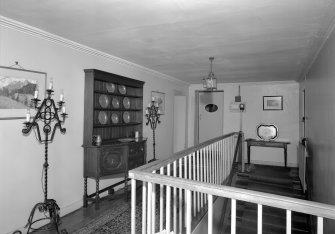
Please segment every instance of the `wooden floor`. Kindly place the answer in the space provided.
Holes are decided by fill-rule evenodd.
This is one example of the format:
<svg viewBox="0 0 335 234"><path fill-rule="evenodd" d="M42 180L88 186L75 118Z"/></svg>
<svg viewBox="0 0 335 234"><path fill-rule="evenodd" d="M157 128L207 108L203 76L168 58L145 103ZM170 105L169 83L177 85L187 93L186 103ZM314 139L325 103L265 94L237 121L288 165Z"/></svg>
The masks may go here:
<svg viewBox="0 0 335 234"><path fill-rule="evenodd" d="M113 209L113 203L123 200L125 200L125 196L122 190L117 192L113 195L109 195L109 196L101 200L100 205L100 209L96 209L94 204L90 204L88 208L82 208L67 215L61 218L61 222L60 230L65 229L68 233L72 233L81 228L91 221L91 220L104 213L108 210ZM270 192L269 189L276 194L286 195L287 189L282 186L267 186L268 184L263 182L259 186L260 182L255 183L251 183L250 180L244 180L251 176L247 174L239 174L239 180L237 183L237 187L242 187L247 188L255 190L262 190L266 189L266 192ZM275 171L276 179L280 181L280 177L285 175L287 169L276 167L270 167L266 166L264 167L260 166L256 166L254 171L258 171L254 177L258 176L263 173L268 177L270 175ZM56 233L56 231L42 232L45 233ZM300 195L299 191L294 194ZM283 169L285 173L280 173ZM273 183L273 181L270 182Z"/></svg>
<svg viewBox="0 0 335 234"><path fill-rule="evenodd" d="M88 223L93 219L109 210L109 209L113 209L113 205L112 204L119 200L125 200L125 196L122 189L118 191L114 194L103 198L100 202L100 208L96 209L94 204L88 204L90 205L86 208L81 208L73 212L68 214L61 218L61 224L59 228L59 230L65 229L68 233L72 233L78 230L84 226ZM38 233L53 234L58 233L54 230L49 230L51 231L36 231L33 233Z"/></svg>

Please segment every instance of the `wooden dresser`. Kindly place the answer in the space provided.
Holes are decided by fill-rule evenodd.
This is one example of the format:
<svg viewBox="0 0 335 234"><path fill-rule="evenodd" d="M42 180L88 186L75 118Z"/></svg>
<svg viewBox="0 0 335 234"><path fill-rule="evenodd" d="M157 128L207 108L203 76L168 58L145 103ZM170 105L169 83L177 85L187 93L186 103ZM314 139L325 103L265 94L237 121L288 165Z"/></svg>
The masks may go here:
<svg viewBox="0 0 335 234"><path fill-rule="evenodd" d="M85 72L84 126L84 136L83 140L84 156L84 187L83 206L87 207L89 201L94 201L97 207L99 207L99 194L106 191L110 191L116 186L124 184L126 195L127 193L128 170L138 167L146 163L146 139L142 138L143 120L143 88L144 82L110 73L94 69L87 69ZM100 190L98 182L102 179L109 179L112 178L120 178L120 181ZM90 195L87 194L87 178L95 180L96 186L96 192ZM102 142L96 141L98 135ZM137 131L138 137L134 138Z"/></svg>

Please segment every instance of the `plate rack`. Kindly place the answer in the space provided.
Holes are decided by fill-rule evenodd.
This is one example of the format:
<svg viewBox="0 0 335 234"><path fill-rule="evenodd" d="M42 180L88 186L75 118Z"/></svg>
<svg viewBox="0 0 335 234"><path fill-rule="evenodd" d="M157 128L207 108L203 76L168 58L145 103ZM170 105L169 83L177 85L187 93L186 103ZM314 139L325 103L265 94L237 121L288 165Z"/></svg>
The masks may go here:
<svg viewBox="0 0 335 234"><path fill-rule="evenodd" d="M128 195L127 191L128 171L146 163L146 139L142 138L143 120L143 86L145 82L94 69L85 69L85 76L84 118L84 135L83 139L84 157L84 193L83 206L87 207L89 201L95 202L96 207L99 208L99 194L105 191L112 191L114 187L123 183L126 195ZM109 179L111 178L121 178L122 180L105 188L100 191L99 184L100 179ZM96 187L96 191L88 196L87 189L87 179L95 179ZM101 144L97 145L93 140L99 134L101 138ZM139 132L139 138L135 138L135 132Z"/></svg>

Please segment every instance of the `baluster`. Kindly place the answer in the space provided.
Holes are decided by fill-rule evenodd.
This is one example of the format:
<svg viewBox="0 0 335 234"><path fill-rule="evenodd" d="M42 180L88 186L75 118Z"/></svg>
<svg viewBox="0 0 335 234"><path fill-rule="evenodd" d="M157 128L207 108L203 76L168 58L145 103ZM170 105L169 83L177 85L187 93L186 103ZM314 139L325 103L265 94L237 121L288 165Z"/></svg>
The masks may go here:
<svg viewBox="0 0 335 234"><path fill-rule="evenodd" d="M190 190L186 190L186 232L187 234L191 234L191 217L192 219L191 210L191 192Z"/></svg>
<svg viewBox="0 0 335 234"><path fill-rule="evenodd" d="M177 189L175 186L173 189L173 230L176 234L177 232ZM176 177L177 177L177 161L174 161L173 164L173 176Z"/></svg>
<svg viewBox="0 0 335 234"><path fill-rule="evenodd" d="M214 151L214 164L213 162L214 172L215 172L214 175L214 184L217 184L218 182L218 170L219 172L218 168L219 164L218 166L218 155L217 153L218 151L216 147L217 143L216 141L213 145Z"/></svg>
<svg viewBox="0 0 335 234"><path fill-rule="evenodd" d="M192 161L191 163L192 158L192 154L189 154L188 157L188 167L189 165L188 170L189 170L188 175L188 179L190 179L191 181L192 177ZM191 194L192 196L192 191Z"/></svg>
<svg viewBox="0 0 335 234"><path fill-rule="evenodd" d="M163 185L160 185L160 231L164 230L163 229L163 222L164 206L164 199L163 192L164 188ZM160 174L163 175L164 173L164 167L161 167L160 170Z"/></svg>
<svg viewBox="0 0 335 234"><path fill-rule="evenodd" d="M223 170L222 163L222 152L221 148L222 150L221 146L222 140L220 140L218 144L218 153L219 169L219 183L221 186L222 182L222 168Z"/></svg>
<svg viewBox="0 0 335 234"><path fill-rule="evenodd" d="M231 148L232 147L231 144L231 137L229 137L228 140L228 147L229 153L228 153L229 155L228 160L229 158L228 165L228 176L231 172L231 160L232 162L231 157L232 157Z"/></svg>
<svg viewBox="0 0 335 234"><path fill-rule="evenodd" d="M210 149L211 147L211 154L210 161L211 159L209 166L210 164L210 168L212 168L211 177L210 183L215 184L215 180L216 168L215 169L216 165L214 164L215 160L215 155L214 144L211 144Z"/></svg>
<svg viewBox="0 0 335 234"><path fill-rule="evenodd" d="M291 234L291 230L292 216L291 218L292 212L290 210L286 210L286 234Z"/></svg>
<svg viewBox="0 0 335 234"><path fill-rule="evenodd" d="M151 227L152 233L155 233L155 227L156 219L155 221L156 216L155 218L156 212L155 213L156 209L156 184L153 183L152 186L152 210L151 214L152 218L152 229ZM156 172L157 171L153 171L154 175Z"/></svg>
<svg viewBox="0 0 335 234"><path fill-rule="evenodd" d="M136 224L135 221L136 221L135 217L136 213L135 214L136 202L136 181L135 179L131 179L131 234L135 234L136 230L135 228Z"/></svg>
<svg viewBox="0 0 335 234"><path fill-rule="evenodd" d="M223 182L223 169L224 171L223 164L223 157L222 142L224 140L220 140L219 143L219 162L220 166L219 173L220 177L219 175L219 181L221 185Z"/></svg>
<svg viewBox="0 0 335 234"><path fill-rule="evenodd" d="M147 211L146 213L147 209L147 182L144 182L143 180L142 191L142 234L146 234L146 228L147 222L146 224Z"/></svg>
<svg viewBox="0 0 335 234"><path fill-rule="evenodd" d="M184 179L187 179L187 158L185 155L184 160ZM184 197L185 201L185 203L187 199L187 195L185 191L185 199ZM185 206L185 215L187 212L187 206ZM186 221L185 224L186 225L187 225Z"/></svg>
<svg viewBox="0 0 335 234"><path fill-rule="evenodd" d="M262 205L260 204L258 204L258 210L257 215L258 219L257 217L258 222L256 223L258 223L257 226L257 232L258 234L262 234Z"/></svg>
<svg viewBox="0 0 335 234"><path fill-rule="evenodd" d="M170 186L166 186L166 227L167 233L170 233L170 223L171 209L170 211L171 205L171 188ZM170 176L170 164L168 164L167 167L167 176Z"/></svg>
<svg viewBox="0 0 335 234"><path fill-rule="evenodd" d="M152 183L148 182L148 200L147 209L148 207L147 212L147 233L149 234L153 233L151 231L152 216L151 218L152 212Z"/></svg>
<svg viewBox="0 0 335 234"><path fill-rule="evenodd" d="M317 234L323 234L323 217L317 217Z"/></svg>
<svg viewBox="0 0 335 234"><path fill-rule="evenodd" d="M209 194L208 195L208 234L212 234L213 232L213 195Z"/></svg>
<svg viewBox="0 0 335 234"><path fill-rule="evenodd" d="M214 164L216 172L215 175L217 176L215 176L216 178L215 183L218 184L219 178L219 165L218 150L218 142L216 142L214 146L215 150L215 164Z"/></svg>
<svg viewBox="0 0 335 234"><path fill-rule="evenodd" d="M214 143L212 144L211 145L211 151L210 164L209 164L211 169L212 167L211 178L210 182L213 184L215 184L216 178L216 170L217 172L215 161L216 152L215 151Z"/></svg>
<svg viewBox="0 0 335 234"><path fill-rule="evenodd" d="M208 179L208 147L206 147L205 150L205 155L204 168L205 172L204 170L204 182L208 182L207 177ZM207 194L204 193L204 204L207 204Z"/></svg>
<svg viewBox="0 0 335 234"><path fill-rule="evenodd" d="M235 199L231 199L231 234L236 234L236 201Z"/></svg>
<svg viewBox="0 0 335 234"><path fill-rule="evenodd" d="M196 167L195 163L196 159L196 155L195 154L197 153L193 152L195 153L192 153L193 171L193 180L196 181ZM193 194L193 200L194 216L196 216L196 202L197 192L194 191Z"/></svg>
<svg viewBox="0 0 335 234"><path fill-rule="evenodd" d="M196 156L198 158L196 159L197 169L197 181L200 181L200 162L199 157L200 159L200 153L198 149ZM198 212L200 212L200 192L197 192L197 204Z"/></svg>
<svg viewBox="0 0 335 234"><path fill-rule="evenodd" d="M203 149L200 149L200 181L203 182L203 168L204 170L203 165L203 160L204 162L203 157ZM203 208L203 201L204 195L203 193L199 194L201 195L200 202L201 200L200 204L201 202L201 208Z"/></svg>
<svg viewBox="0 0 335 234"><path fill-rule="evenodd" d="M225 138L224 140L223 144L224 143L223 147L224 157L224 180L226 179L227 175L227 141Z"/></svg>
<svg viewBox="0 0 335 234"><path fill-rule="evenodd" d="M208 149L208 162L207 166L208 172L208 176L207 183L213 183L213 178L214 168L212 167L213 151L212 145L213 144L209 145L207 149Z"/></svg>
<svg viewBox="0 0 335 234"><path fill-rule="evenodd" d="M182 222L183 216L182 202L183 194L182 188L179 188L179 233L183 232L182 231L183 226ZM182 158L180 158L179 161L179 177L182 178Z"/></svg>

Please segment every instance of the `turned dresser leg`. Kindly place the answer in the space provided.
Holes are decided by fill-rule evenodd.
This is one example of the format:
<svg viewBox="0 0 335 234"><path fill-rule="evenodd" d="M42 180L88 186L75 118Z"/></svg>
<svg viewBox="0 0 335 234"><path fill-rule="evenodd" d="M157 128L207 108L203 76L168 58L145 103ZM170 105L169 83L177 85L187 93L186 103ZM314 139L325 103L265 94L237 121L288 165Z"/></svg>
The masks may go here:
<svg viewBox="0 0 335 234"><path fill-rule="evenodd" d="M99 209L99 178L100 177L96 178L96 189L95 204L95 208L98 209Z"/></svg>
<svg viewBox="0 0 335 234"><path fill-rule="evenodd" d="M86 208L87 208L88 204L87 195L88 197L87 192L87 177L84 177L84 188L83 203L83 207Z"/></svg>

